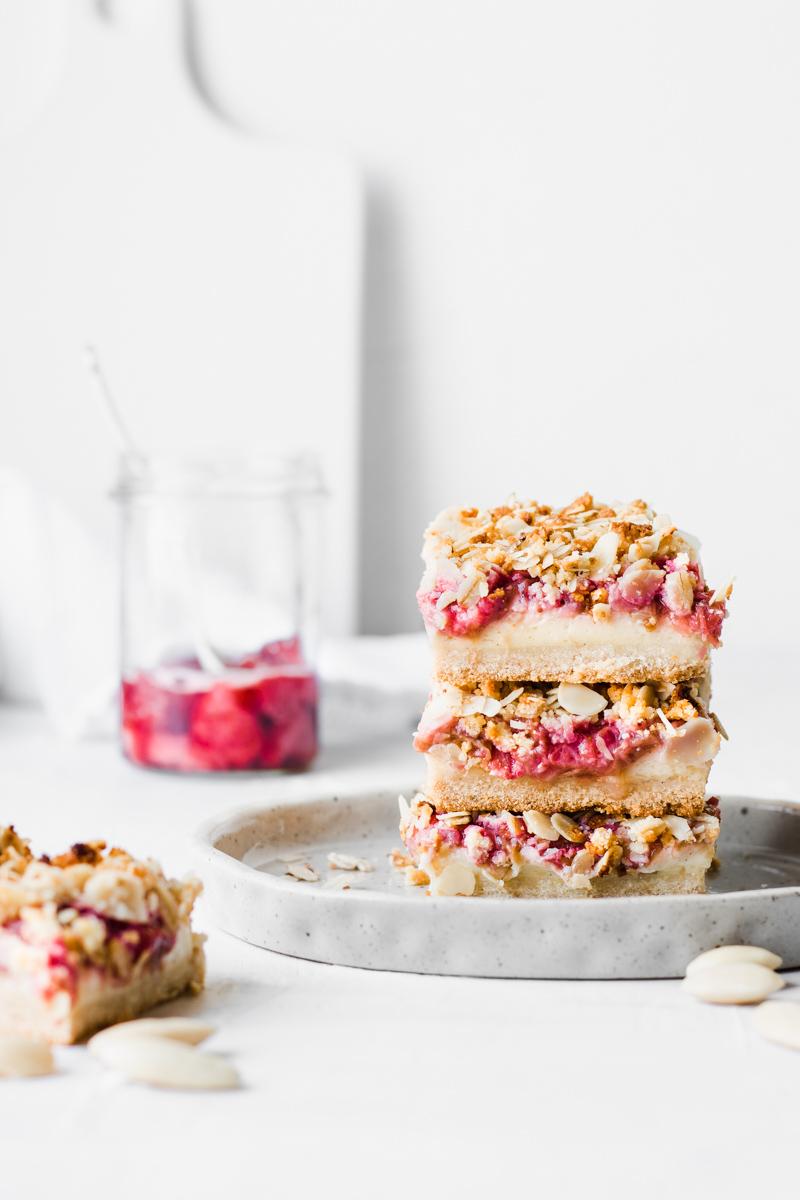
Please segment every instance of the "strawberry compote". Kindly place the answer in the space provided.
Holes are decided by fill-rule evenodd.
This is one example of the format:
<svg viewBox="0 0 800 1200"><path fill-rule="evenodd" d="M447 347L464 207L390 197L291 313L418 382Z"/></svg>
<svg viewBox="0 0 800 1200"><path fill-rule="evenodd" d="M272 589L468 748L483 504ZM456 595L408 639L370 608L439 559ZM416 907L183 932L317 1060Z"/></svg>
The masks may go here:
<svg viewBox="0 0 800 1200"><path fill-rule="evenodd" d="M314 758L318 750L317 727L318 686L315 675L304 662L298 638L266 644L254 654L226 663L224 671L214 674L203 670L196 659L181 660L127 676L122 683L122 745L127 758L140 765L178 771L201 772L305 768Z"/></svg>
<svg viewBox="0 0 800 1200"><path fill-rule="evenodd" d="M705 582L698 564L682 565L695 579L690 611L677 614L670 605L666 580L679 567L675 560L659 559L654 561L652 571L646 573L646 585L628 583L624 574L620 580L599 582L587 579L582 581L582 588L572 591L557 588L523 571L514 571L508 574L493 569L487 577L488 595L463 603L453 602L439 608L441 597L453 587L452 582L440 578L431 590L418 592L417 598L426 628L453 637L470 636L509 613L519 616L529 612L539 614L561 609L568 616L590 611L593 594L603 588L603 599L614 613L650 615L658 620L665 619L685 632L700 637L712 646L719 646L726 609L724 604L711 604L712 592Z"/></svg>

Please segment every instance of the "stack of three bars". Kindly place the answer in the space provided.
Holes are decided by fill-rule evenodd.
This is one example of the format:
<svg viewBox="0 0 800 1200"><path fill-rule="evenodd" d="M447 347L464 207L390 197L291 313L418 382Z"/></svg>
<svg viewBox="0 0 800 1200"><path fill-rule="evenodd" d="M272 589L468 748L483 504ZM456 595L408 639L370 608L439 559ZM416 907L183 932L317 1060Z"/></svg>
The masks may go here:
<svg viewBox="0 0 800 1200"><path fill-rule="evenodd" d="M710 711L709 649L718 645L730 587L714 592L705 583L694 540L639 501L626 505L598 505L588 493L561 510L515 500L494 509L445 510L427 530L423 557L427 568L418 597L433 648L434 686L414 741L427 760L427 789L409 805L401 798L401 833L412 864L408 876L437 895L605 896L702 892L719 831L718 802L704 797L708 773L724 731Z"/></svg>

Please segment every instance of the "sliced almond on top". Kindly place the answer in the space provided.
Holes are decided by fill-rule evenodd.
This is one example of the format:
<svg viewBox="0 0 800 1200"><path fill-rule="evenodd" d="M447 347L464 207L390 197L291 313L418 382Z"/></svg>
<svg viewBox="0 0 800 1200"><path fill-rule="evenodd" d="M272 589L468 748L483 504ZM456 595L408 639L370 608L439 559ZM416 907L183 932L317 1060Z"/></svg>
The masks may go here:
<svg viewBox="0 0 800 1200"><path fill-rule="evenodd" d="M616 560L619 546L619 535L612 531L607 531L597 540L590 555L589 568L592 576L605 575Z"/></svg>
<svg viewBox="0 0 800 1200"><path fill-rule="evenodd" d="M534 810L527 810L522 813L522 818L529 833L546 841L554 841L558 839L559 835L548 815Z"/></svg>
<svg viewBox="0 0 800 1200"><path fill-rule="evenodd" d="M779 956L764 948L747 945L724 945L705 952L694 958L688 965L686 969L687 976L704 969L721 964L732 963L754 963L772 970L779 968L782 964L782 960Z"/></svg>
<svg viewBox="0 0 800 1200"><path fill-rule="evenodd" d="M665 530L654 529L652 533L641 537L637 539L635 544L636 552L636 557L651 558L657 554L661 543L665 535Z"/></svg>
<svg viewBox="0 0 800 1200"><path fill-rule="evenodd" d="M676 840L689 842L694 840L694 836L689 821L684 817L672 814L668 814L663 817L664 822L672 835ZM776 965L780 965L780 961Z"/></svg>
<svg viewBox="0 0 800 1200"><path fill-rule="evenodd" d="M371 872L375 869L373 863L366 859L339 852L330 852L326 858L330 867L335 869L349 871Z"/></svg>
<svg viewBox="0 0 800 1200"><path fill-rule="evenodd" d="M759 1003L776 991L785 986L785 981L773 971L762 965L753 962L729 961L694 971L685 978L682 988L701 1001L716 1004L748 1004Z"/></svg>
<svg viewBox="0 0 800 1200"><path fill-rule="evenodd" d="M439 597L436 603L436 608L440 611L449 606L457 600L457 594L455 591L445 590Z"/></svg>
<svg viewBox="0 0 800 1200"><path fill-rule="evenodd" d="M571 865L573 872L577 874L589 874L593 869L595 862L594 854L588 849L585 848L578 851L572 860Z"/></svg>
<svg viewBox="0 0 800 1200"><path fill-rule="evenodd" d="M51 1074L54 1070L54 1062L51 1048L45 1041L14 1035L0 1036L0 1077L31 1077Z"/></svg>
<svg viewBox="0 0 800 1200"><path fill-rule="evenodd" d="M117 1070L130 1079L157 1087L198 1090L212 1090L235 1088L240 1084L237 1072L224 1058L199 1051L188 1045L162 1037L132 1035L93 1039L90 1048L93 1054L107 1066Z"/></svg>
<svg viewBox="0 0 800 1200"><path fill-rule="evenodd" d="M557 694L558 704L566 711L574 715L584 717L595 715L603 710L608 704L607 699L593 689L582 684L561 682L558 687Z"/></svg>
<svg viewBox="0 0 800 1200"><path fill-rule="evenodd" d="M192 1045L196 1045L204 1041L215 1032L215 1027L205 1022L191 1018L178 1017L166 1018L146 1018L122 1022L107 1028L94 1035L89 1041L88 1045L90 1049L100 1042L113 1037L140 1036L156 1036Z"/></svg>
<svg viewBox="0 0 800 1200"><path fill-rule="evenodd" d="M444 896L454 896L459 895L470 896L474 893L476 884L475 873L467 863L453 862L447 864L441 872L435 875L432 873L430 877L430 889L431 895Z"/></svg>
<svg viewBox="0 0 800 1200"><path fill-rule="evenodd" d="M754 1026L759 1034L768 1040L795 1050L800 1050L800 1004L794 1003L766 1002L758 1007L753 1018Z"/></svg>
<svg viewBox="0 0 800 1200"><path fill-rule="evenodd" d="M586 836L583 832L578 824L568 816L562 813L553 813L550 818L552 824L560 836L565 838L572 843L582 843L586 841Z"/></svg>
<svg viewBox="0 0 800 1200"><path fill-rule="evenodd" d="M729 599L733 589L734 580L732 578L724 587L716 589L712 594L709 601L711 605L717 605L724 604Z"/></svg>

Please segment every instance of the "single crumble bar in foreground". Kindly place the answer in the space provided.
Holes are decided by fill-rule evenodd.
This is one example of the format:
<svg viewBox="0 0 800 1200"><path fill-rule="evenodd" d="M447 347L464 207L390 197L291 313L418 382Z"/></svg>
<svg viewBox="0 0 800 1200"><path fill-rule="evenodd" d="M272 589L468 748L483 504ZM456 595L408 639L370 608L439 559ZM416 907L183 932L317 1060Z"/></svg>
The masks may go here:
<svg viewBox="0 0 800 1200"><path fill-rule="evenodd" d="M60 856L34 858L27 843L9 826L0 830L0 1032L26 1034L58 1043L74 1042L103 1026L132 1018L158 1003L188 990L200 991L204 978L203 936L192 933L189 916L201 886L196 880L168 880L154 861L138 861L119 848L106 852L104 842L77 844Z"/></svg>
<svg viewBox="0 0 800 1200"><path fill-rule="evenodd" d="M587 493L562 509L515 500L494 509L446 509L426 531L423 555L426 568L417 597L432 644L435 676L461 686L489 679L642 682L648 680L668 681L701 677L707 673L710 649L719 645L730 587L714 591L705 584L696 542L640 500L624 505L600 505Z"/></svg>
<svg viewBox="0 0 800 1200"><path fill-rule="evenodd" d="M605 684L601 685L493 682L462 689L446 683L437 684L425 708L413 745L425 755L427 766L426 794L438 810L536 810L550 812L597 808L606 813L630 816L661 815L666 811L687 817L703 812L707 777L720 743L720 724L707 710L708 680L681 683Z"/></svg>
<svg viewBox="0 0 800 1200"><path fill-rule="evenodd" d="M668 813L658 817L613 817L590 808L576 813L508 812L438 812L421 793L410 804L400 796L400 831L412 864L406 867L411 882L428 885L431 896L503 894L536 898L569 897L573 898L702 893L720 828L718 800L709 798L701 813L688 818Z"/></svg>

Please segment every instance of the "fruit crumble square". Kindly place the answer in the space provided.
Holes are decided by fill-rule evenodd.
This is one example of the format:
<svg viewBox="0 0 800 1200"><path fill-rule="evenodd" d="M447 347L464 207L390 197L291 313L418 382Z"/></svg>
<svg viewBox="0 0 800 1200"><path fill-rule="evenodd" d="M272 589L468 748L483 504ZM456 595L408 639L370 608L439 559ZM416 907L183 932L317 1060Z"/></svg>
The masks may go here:
<svg viewBox="0 0 800 1200"><path fill-rule="evenodd" d="M587 493L561 509L515 499L494 509L448 508L426 530L423 554L426 569L417 597L432 644L435 676L460 686L489 679L640 682L696 678L707 674L710 649L719 645L730 585L718 591L706 585L695 540L639 499L629 504L603 505Z"/></svg>
<svg viewBox="0 0 800 1200"><path fill-rule="evenodd" d="M720 745L721 723L708 709L708 680L681 683L599 684L490 682L464 689L445 683L435 684L413 743L426 756L428 796L439 809L537 809L548 812L595 808L636 817L668 810L687 817L702 812L709 769Z"/></svg>
<svg viewBox="0 0 800 1200"><path fill-rule="evenodd" d="M196 880L168 880L156 862L136 860L120 848L106 851L104 842L78 843L63 855L36 858L11 826L0 830L0 1032L21 1033L59 1043L71 1043L106 1025L131 1018L154 1005L188 990L200 991L204 977L203 937L192 932L189 916L201 886Z"/></svg>
<svg viewBox="0 0 800 1200"><path fill-rule="evenodd" d="M427 886L433 896L507 895L540 898L565 897L580 898L643 895L702 893L720 829L718 801L710 798L699 813L687 818L673 813L635 818L606 814L594 809L575 812L438 811L424 794L418 794L410 804L400 796L400 831L411 862L406 868L410 882Z"/></svg>

